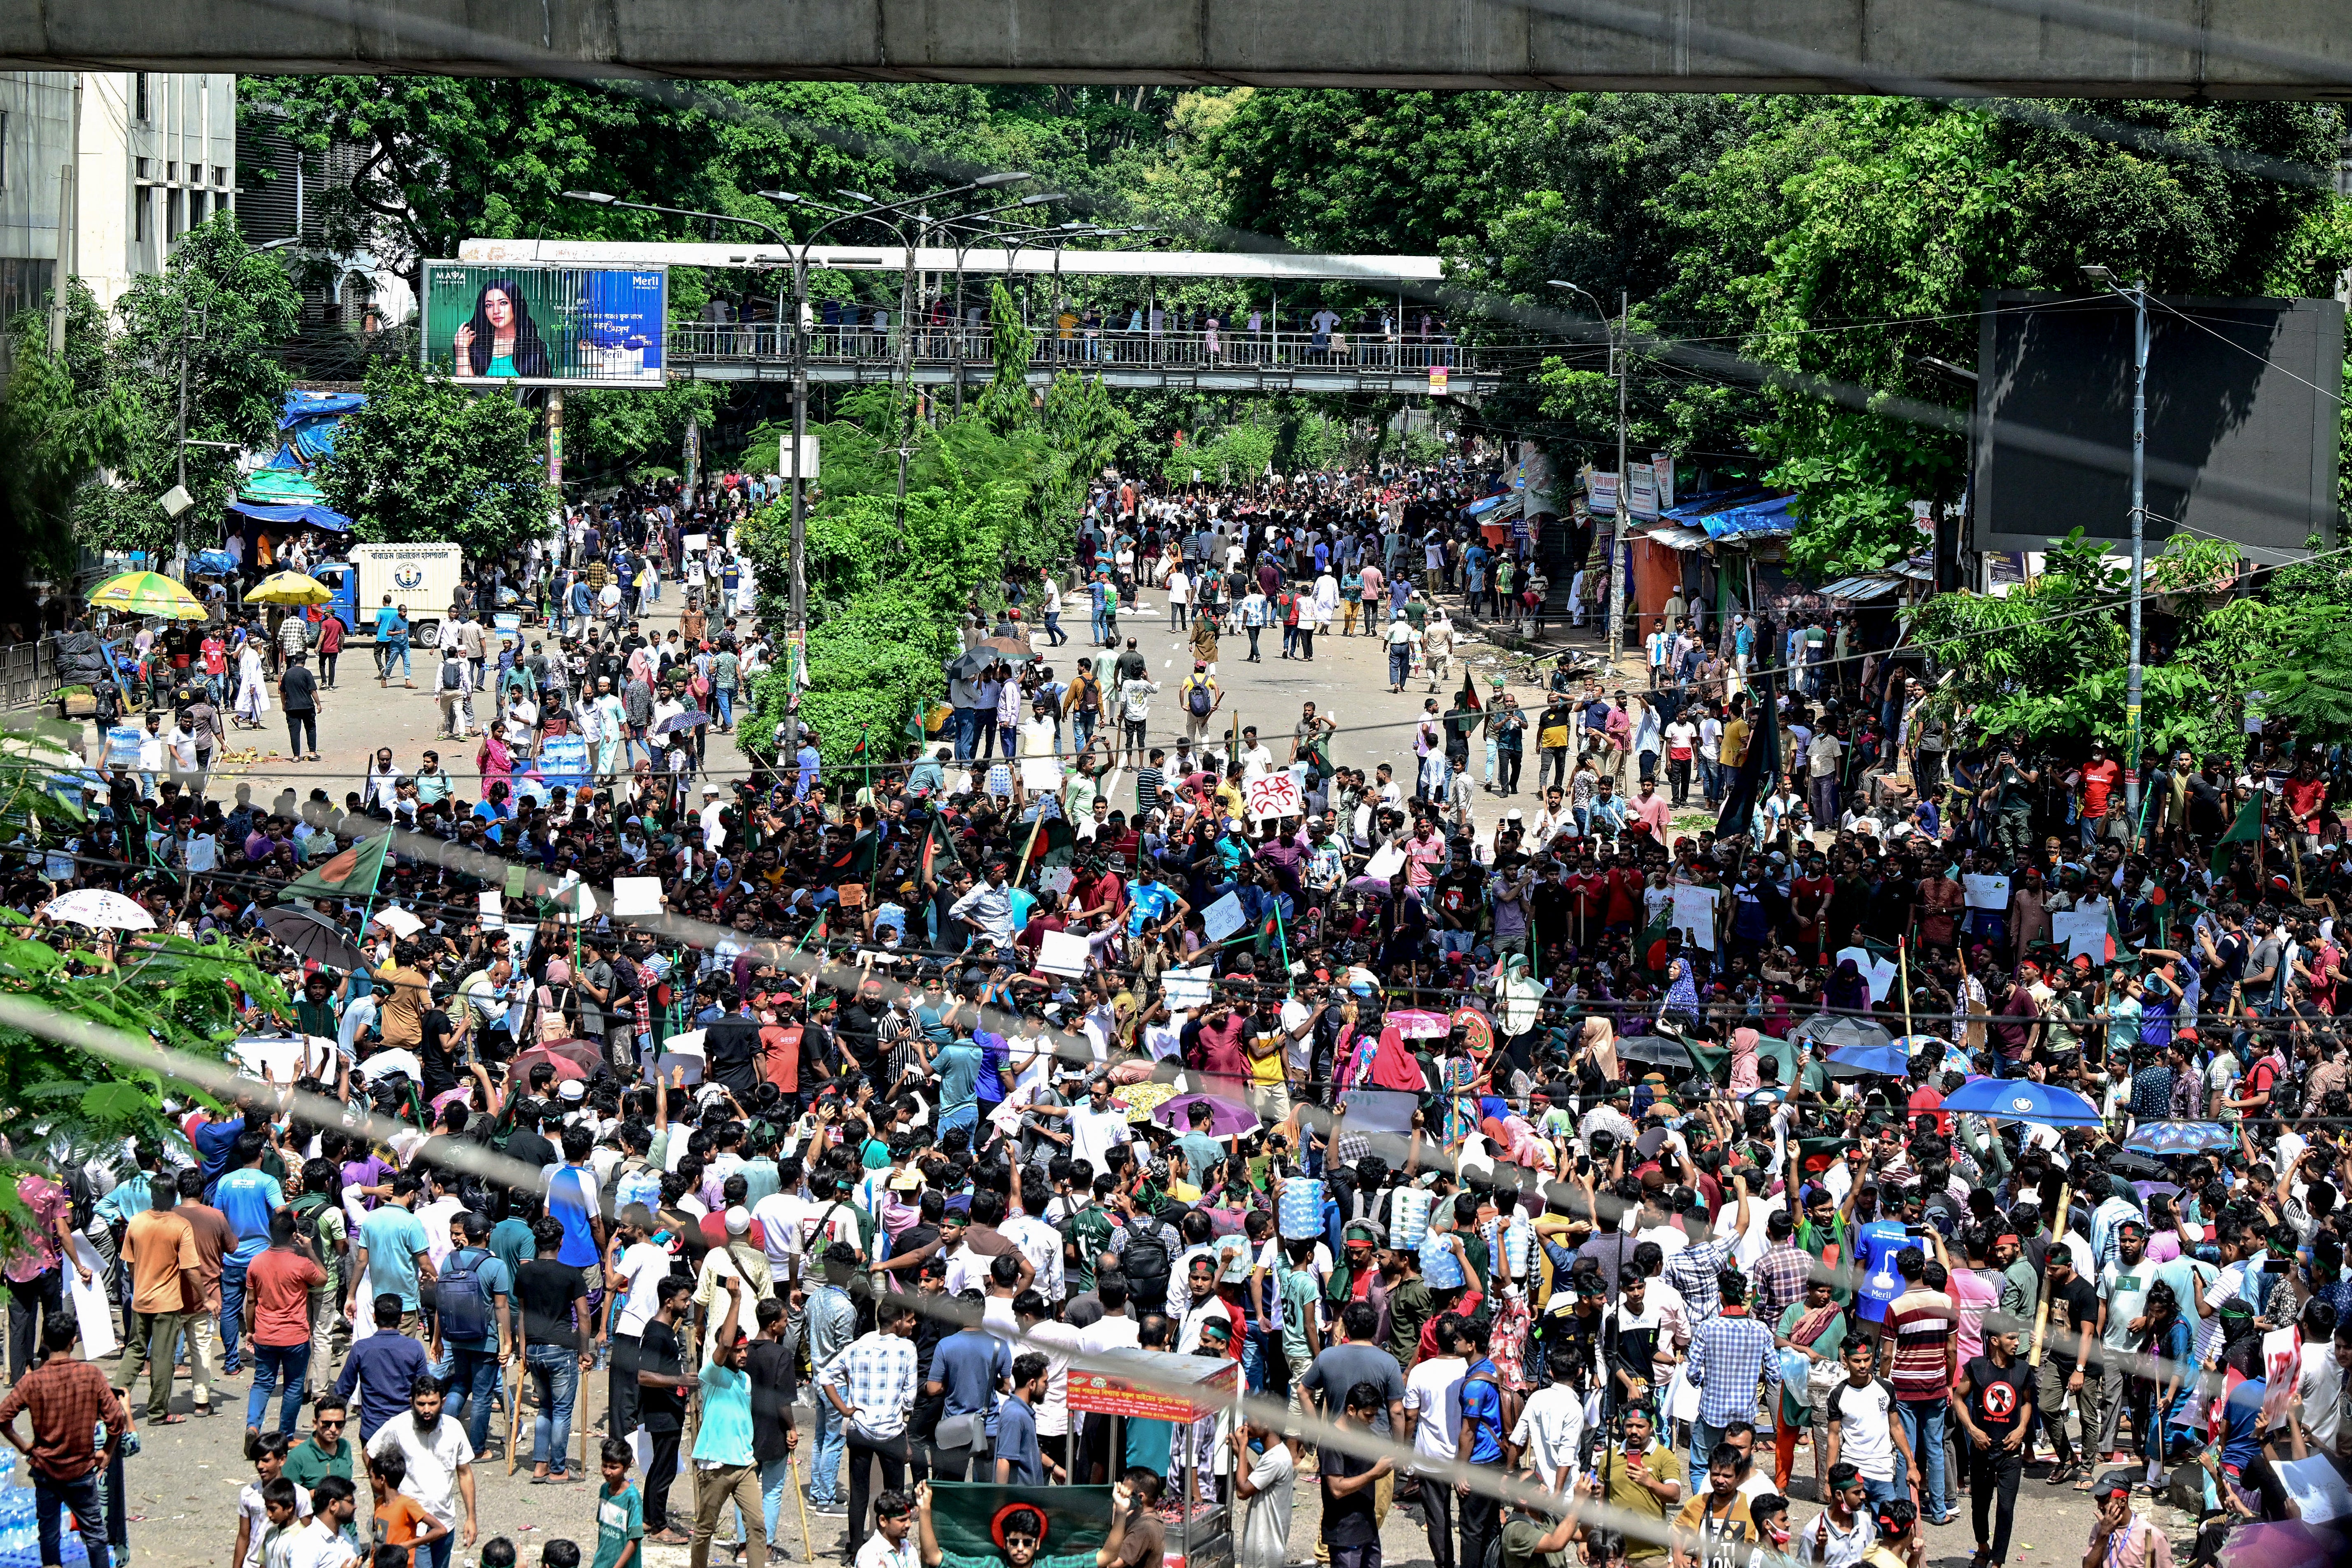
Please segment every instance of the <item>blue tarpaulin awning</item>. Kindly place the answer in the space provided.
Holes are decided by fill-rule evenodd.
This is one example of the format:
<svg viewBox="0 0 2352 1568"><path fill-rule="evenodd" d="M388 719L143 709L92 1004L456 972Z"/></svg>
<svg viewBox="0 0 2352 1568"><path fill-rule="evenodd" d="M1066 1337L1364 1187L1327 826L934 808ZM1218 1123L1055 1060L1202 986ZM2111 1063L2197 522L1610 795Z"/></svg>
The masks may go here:
<svg viewBox="0 0 2352 1568"><path fill-rule="evenodd" d="M1797 498L1790 496L1727 509L1702 516L1696 520L1711 539L1718 541L1732 538L1792 534L1797 521L1793 511Z"/></svg>
<svg viewBox="0 0 2352 1568"><path fill-rule="evenodd" d="M1662 521L1692 524L1706 513L1722 510L1729 505L1764 498L1765 493L1760 488L1751 485L1707 492L1689 497L1662 513Z"/></svg>
<svg viewBox="0 0 2352 1568"><path fill-rule="evenodd" d="M287 429L305 421L328 416L337 416L353 412L364 405L365 395L319 393L294 390L288 393L281 412L279 429Z"/></svg>
<svg viewBox="0 0 2352 1568"><path fill-rule="evenodd" d="M1464 517L1476 517L1496 507L1508 498L1501 494L1496 494L1480 499L1461 509Z"/></svg>
<svg viewBox="0 0 2352 1568"><path fill-rule="evenodd" d="M243 500L232 500L227 509L263 522L284 524L304 524L339 532L348 531L352 524L351 518L320 505L293 505L275 506Z"/></svg>

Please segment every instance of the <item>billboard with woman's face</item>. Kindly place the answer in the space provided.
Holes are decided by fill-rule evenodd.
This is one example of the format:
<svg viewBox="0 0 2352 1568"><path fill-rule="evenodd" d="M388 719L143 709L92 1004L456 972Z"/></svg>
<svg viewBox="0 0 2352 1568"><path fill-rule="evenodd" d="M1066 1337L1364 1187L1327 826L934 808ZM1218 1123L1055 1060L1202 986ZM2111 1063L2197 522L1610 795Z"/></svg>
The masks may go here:
<svg viewBox="0 0 2352 1568"><path fill-rule="evenodd" d="M436 261L425 266L424 358L425 370L463 383L625 387L658 386L663 384L667 284L665 269L475 265Z"/></svg>

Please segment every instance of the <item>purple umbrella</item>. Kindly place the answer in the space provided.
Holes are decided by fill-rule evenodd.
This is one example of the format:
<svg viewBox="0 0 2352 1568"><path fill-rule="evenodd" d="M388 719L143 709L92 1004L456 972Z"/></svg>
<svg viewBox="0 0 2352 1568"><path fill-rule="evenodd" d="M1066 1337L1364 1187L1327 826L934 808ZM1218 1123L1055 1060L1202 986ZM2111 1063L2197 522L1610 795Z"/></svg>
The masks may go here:
<svg viewBox="0 0 2352 1568"><path fill-rule="evenodd" d="M1194 1093L1171 1098L1152 1110L1153 1120L1181 1133L1192 1130L1190 1108L1198 1103L1208 1107L1211 1114L1207 1132L1210 1137L1238 1136L1258 1131L1264 1124L1262 1119L1245 1105L1209 1095Z"/></svg>

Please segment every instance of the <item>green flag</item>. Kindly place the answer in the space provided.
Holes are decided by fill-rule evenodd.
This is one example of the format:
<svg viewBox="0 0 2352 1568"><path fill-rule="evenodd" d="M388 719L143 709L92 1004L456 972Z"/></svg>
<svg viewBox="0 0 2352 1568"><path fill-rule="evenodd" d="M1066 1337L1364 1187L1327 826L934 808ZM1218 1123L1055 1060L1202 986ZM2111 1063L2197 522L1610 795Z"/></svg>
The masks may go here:
<svg viewBox="0 0 2352 1568"><path fill-rule="evenodd" d="M2210 863L2210 870L2217 877L2221 875L2230 858L2228 847L2234 843L2244 842L2259 844L2262 837L2262 799L2259 793L2242 806L2235 820L2217 843Z"/></svg>
<svg viewBox="0 0 2352 1568"><path fill-rule="evenodd" d="M282 889L281 897L289 899L366 899L375 892L392 836L388 828L341 851L314 868Z"/></svg>

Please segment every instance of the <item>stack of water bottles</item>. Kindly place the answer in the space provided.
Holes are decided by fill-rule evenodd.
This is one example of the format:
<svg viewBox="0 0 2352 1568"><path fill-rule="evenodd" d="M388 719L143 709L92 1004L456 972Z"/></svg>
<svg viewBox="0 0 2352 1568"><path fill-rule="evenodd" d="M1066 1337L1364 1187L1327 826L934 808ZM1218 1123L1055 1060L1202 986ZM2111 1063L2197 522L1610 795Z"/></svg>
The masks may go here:
<svg viewBox="0 0 2352 1568"><path fill-rule="evenodd" d="M0 1568L42 1568L36 1494L30 1488L18 1485L16 1471L16 1457L13 1450L0 1449ZM74 1526L69 1510L60 1509L60 1552L63 1564L79 1564L87 1563L87 1552Z"/></svg>

